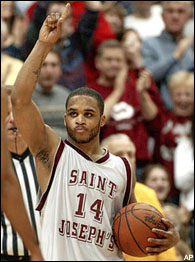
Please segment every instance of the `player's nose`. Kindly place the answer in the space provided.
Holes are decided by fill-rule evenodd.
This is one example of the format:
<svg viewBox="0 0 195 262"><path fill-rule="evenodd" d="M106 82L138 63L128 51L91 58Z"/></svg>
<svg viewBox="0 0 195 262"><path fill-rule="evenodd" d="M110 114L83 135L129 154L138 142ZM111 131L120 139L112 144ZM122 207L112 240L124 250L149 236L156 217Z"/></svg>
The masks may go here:
<svg viewBox="0 0 195 262"><path fill-rule="evenodd" d="M80 125L85 123L85 119L83 115L81 114L79 114L76 119L76 123Z"/></svg>

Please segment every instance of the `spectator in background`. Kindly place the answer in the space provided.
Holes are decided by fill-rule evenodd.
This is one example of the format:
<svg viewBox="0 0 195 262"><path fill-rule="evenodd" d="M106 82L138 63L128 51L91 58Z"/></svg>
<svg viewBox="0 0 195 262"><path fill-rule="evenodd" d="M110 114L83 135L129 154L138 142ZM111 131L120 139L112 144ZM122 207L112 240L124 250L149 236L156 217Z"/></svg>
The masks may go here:
<svg viewBox="0 0 195 262"><path fill-rule="evenodd" d="M29 9L37 3L37 1L14 1L14 4L16 9L19 14L24 14L29 11Z"/></svg>
<svg viewBox="0 0 195 262"><path fill-rule="evenodd" d="M13 25L14 9L14 1L1 1L1 20L5 22L7 24L8 30L8 34L10 34L11 33L12 23Z"/></svg>
<svg viewBox="0 0 195 262"><path fill-rule="evenodd" d="M58 83L65 86L71 90L81 87L86 86L86 78L84 64L84 60L87 56L90 48L91 48L92 39L96 26L99 11L102 5L99 1L84 1L85 7L86 8L84 12L80 18L78 25L74 31L72 20L72 11L69 16L66 20L63 26L63 32L59 40L56 45L59 47L61 53L62 61L62 75L59 80ZM62 1L60 5L64 4ZM50 11L51 13L51 6Z"/></svg>
<svg viewBox="0 0 195 262"><path fill-rule="evenodd" d="M95 61L96 67L100 74L96 81L89 83L88 87L96 90L102 95L105 101L105 114L107 118L107 124L102 128L101 139L115 133L126 133L132 140L135 144L137 153L136 157L137 173L138 177L141 168L152 160L148 147L149 139L148 133L145 126L141 112L141 107L139 95L137 91L137 85L143 85L142 77L140 68L136 69L132 68L129 69L126 63L125 53L120 42L117 40L112 39L105 41L98 47L97 54ZM157 105L159 107L163 106L157 88L153 82L150 86L150 95ZM138 48L140 49L141 45L140 43Z"/></svg>
<svg viewBox="0 0 195 262"><path fill-rule="evenodd" d="M7 142L8 150L11 154L11 161L10 166L13 166L15 172L13 175L18 181L21 189L22 195L29 218L38 239L40 232L40 217L39 213L35 211L36 206L37 202L37 195L39 187L35 169L35 164L34 159L21 135L18 130L16 126L13 118L11 101L10 96L12 88L11 86L5 86L4 88L9 96L8 103L8 111L6 115L6 119L4 119L7 136ZM13 227L15 224L17 219L9 221L7 217L7 213L4 213L4 208L1 212L1 261L30 261L30 253L26 248L23 242L25 239L18 235L15 231ZM25 232L30 239L30 231ZM19 209L19 201L15 203ZM8 190L8 186L4 185L5 189ZM13 208L10 204L9 209ZM14 201L18 200L17 197ZM20 223L24 222L20 220ZM38 256L37 259L41 259ZM5 151L2 152L5 154ZM22 227L24 226L22 223Z"/></svg>
<svg viewBox="0 0 195 262"><path fill-rule="evenodd" d="M109 151L111 153L118 156L127 158L131 164L133 168L133 170L136 170L136 149L134 144L126 134L118 133L119 134L114 134L106 138L102 141L101 146L106 147ZM135 192L135 196L138 202L144 202L154 206L156 208L163 214L163 210L161 205L158 199L155 191L149 187L141 183L137 182L136 181L134 192ZM177 261L174 248L171 249L158 255L141 258L133 257L126 254L123 254L125 260L130 261L140 261L140 259L146 261Z"/></svg>
<svg viewBox="0 0 195 262"><path fill-rule="evenodd" d="M194 114L192 120L191 136L187 137L187 136L182 137L179 141L174 153L174 177L176 186L180 191L180 197L179 201L180 205L180 209L183 209L183 214L188 214L188 218L186 222L186 223L190 223L191 232L191 246L194 250Z"/></svg>
<svg viewBox="0 0 195 262"><path fill-rule="evenodd" d="M64 126L64 122L62 121L64 113L65 103L66 99L70 93L69 89L66 88L57 84L59 78L61 73L61 58L59 52L55 51L56 50L51 50L47 56L44 61L39 75L38 82L36 88L33 93L32 98L41 111L43 118L46 124L50 126L55 130L58 135L64 139L66 138L66 131Z"/></svg>
<svg viewBox="0 0 195 262"><path fill-rule="evenodd" d="M155 143L153 161L161 164L166 167L169 173L171 181L171 199L174 203L178 204L179 192L175 186L173 164L173 154L176 147L181 137L190 135L192 122L191 118L193 114L194 108L194 75L192 72L180 71L173 74L168 86L171 96L173 103L173 112L168 110L163 110L159 111L153 101L151 101L150 97L146 95L144 100L140 100L142 107L143 112L147 113L147 118L145 123L150 133L155 137ZM139 91L147 94L147 83L149 75L145 75L146 78L144 82L146 87Z"/></svg>
<svg viewBox="0 0 195 262"><path fill-rule="evenodd" d="M172 221L180 234L181 239L185 239L183 237L183 235L181 235L181 228L182 224L181 219L179 215L179 207L175 204L168 202L163 204L163 209L165 217L166 217Z"/></svg>
<svg viewBox="0 0 195 262"><path fill-rule="evenodd" d="M27 30L29 23L29 19L26 13L21 13L16 7L16 1L2 1L1 4L1 16L2 20L6 23L8 30L6 38L6 40L3 47L3 52L7 53L9 56L22 60L24 60L23 50L23 46L26 35Z"/></svg>
<svg viewBox="0 0 195 262"><path fill-rule="evenodd" d="M184 213L182 209L178 206L172 203L171 203L168 202L163 205L163 210L166 218L173 222L173 223L177 229L180 235L180 238L184 241L190 246L191 245L190 234L189 215L189 213Z"/></svg>
<svg viewBox="0 0 195 262"><path fill-rule="evenodd" d="M87 84L94 81L99 77L99 73L95 65L94 61L97 54L97 50L100 45L100 44L109 39L121 39L124 28L124 24L125 10L121 4L117 2L117 3L113 2L105 1L98 13L98 19L96 25L96 29L94 33L92 42L91 47L87 56L85 60L85 70L87 82Z"/></svg>
<svg viewBox="0 0 195 262"><path fill-rule="evenodd" d="M18 74L24 62L16 58L12 57L5 52L3 50L8 34L8 28L6 23L2 20L1 21L1 83L3 83L7 85L13 85Z"/></svg>
<svg viewBox="0 0 195 262"><path fill-rule="evenodd" d="M126 16L133 13L133 6L132 1L117 1L117 3L121 4L124 8L125 12L125 16Z"/></svg>
<svg viewBox="0 0 195 262"><path fill-rule="evenodd" d="M168 201L169 201L170 185L170 179L169 174L165 167L159 164L148 164L143 170L140 177L140 182L141 182L146 185L153 189L154 189L161 204L162 205Z"/></svg>
<svg viewBox="0 0 195 262"><path fill-rule="evenodd" d="M27 56L28 56L36 42L37 38L38 40L39 31L46 15L47 15L47 9L51 1L37 1L36 5L34 6L33 13L31 16L32 17L30 21L30 23L28 27L25 41L23 47L23 49L25 60Z"/></svg>
<svg viewBox="0 0 195 262"><path fill-rule="evenodd" d="M194 251L194 247L190 234L190 229L189 216L189 212L184 212L183 208L172 203L167 203L163 205L163 210L166 218L173 222L173 223L177 229L180 235L180 241L182 242L178 243L180 244L175 246L177 256L178 255L180 254L180 252L184 255L190 254L193 255L193 250L192 252L191 247ZM183 259L181 260L178 261L183 261ZM185 245L182 244L185 243Z"/></svg>
<svg viewBox="0 0 195 262"><path fill-rule="evenodd" d="M138 70L138 72L139 72L145 68L144 61L142 54L142 50L143 46L142 41L138 32L134 29L131 28L124 31L122 39L122 45L125 51L126 58L129 70L133 71L134 70Z"/></svg>
<svg viewBox="0 0 195 262"><path fill-rule="evenodd" d="M190 137L185 136L180 139L174 152L174 177L176 186L180 191L180 204L185 206L190 213L194 210L194 151L194 142L191 135Z"/></svg>
<svg viewBox="0 0 195 262"><path fill-rule="evenodd" d="M101 43L109 39L121 39L124 28L124 24L125 10L121 1L117 2L118 1L105 1L102 3L99 1L87 1L93 6L99 5L98 18L96 22L96 27L93 34L90 47L89 47L87 56L84 57L84 61L86 80L87 84L94 81L99 77L99 73L95 66L95 63L94 63L98 48ZM83 10L83 11L80 11L80 17L86 8L86 7L82 6L82 1L73 1L72 5L73 9L73 14L77 13L77 21L79 16L78 13L77 8ZM128 4L128 2L125 3Z"/></svg>
<svg viewBox="0 0 195 262"><path fill-rule="evenodd" d="M144 75L147 69L144 64L144 62L142 54L142 50L143 46L142 41L139 35L136 30L132 29L128 29L124 31L122 39L122 45L125 51L125 54L128 67L128 74L131 80L132 85L136 86L136 92L141 100L145 99L142 93L139 92L139 89L143 86L145 79ZM141 155L142 153L142 159L146 159L151 160L153 152L154 144L154 139L145 132L145 141L147 141L145 149L142 143L138 144L136 143L137 147L137 151ZM149 93L152 99L158 107L160 111L164 106L157 87L155 81L151 75L151 80L150 84ZM140 166L142 167L148 163L146 162L144 163L137 163L137 168L136 173L137 175L137 179L139 179L139 175L141 171ZM147 112L142 112L143 119L147 119ZM141 137L144 137L143 132ZM152 110L152 108L149 109ZM140 145L140 150L139 148Z"/></svg>
<svg viewBox="0 0 195 262"><path fill-rule="evenodd" d="M168 84L173 73L182 70L188 70L192 68L194 63L194 52L192 46L194 40L194 36L188 37L183 37L183 31L186 24L191 16L192 8L191 1L163 1L163 11L162 15L165 25L165 30L158 36L144 39L143 44L143 51L144 61L147 68L151 71L158 86L165 105L168 109L173 110L173 106L168 88Z"/></svg>
<svg viewBox="0 0 195 262"><path fill-rule="evenodd" d="M156 36L160 34L164 28L164 23L161 16L162 8L163 7L159 4L153 4L154 1L132 1L133 9L133 13L129 15L126 16L125 19L124 25L126 29L127 29L131 28L136 30L141 38L152 37Z"/></svg>
<svg viewBox="0 0 195 262"><path fill-rule="evenodd" d="M108 23L113 31L116 35L119 40L121 39L122 34L124 30L124 25L125 11L123 7L120 3L116 3L110 2L110 4L109 5L109 1L103 5L102 9L105 18Z"/></svg>
<svg viewBox="0 0 195 262"><path fill-rule="evenodd" d="M185 24L184 31L184 37L189 37L194 35L194 1L192 1L192 13L189 21Z"/></svg>

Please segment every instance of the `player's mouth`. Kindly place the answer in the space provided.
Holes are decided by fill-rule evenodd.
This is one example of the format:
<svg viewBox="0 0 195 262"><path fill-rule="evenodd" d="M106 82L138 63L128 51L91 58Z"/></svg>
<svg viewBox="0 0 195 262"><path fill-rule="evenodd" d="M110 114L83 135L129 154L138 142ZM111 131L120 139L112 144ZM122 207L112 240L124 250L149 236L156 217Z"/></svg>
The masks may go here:
<svg viewBox="0 0 195 262"><path fill-rule="evenodd" d="M75 130L77 133L83 133L87 131L87 129L83 127L76 127Z"/></svg>

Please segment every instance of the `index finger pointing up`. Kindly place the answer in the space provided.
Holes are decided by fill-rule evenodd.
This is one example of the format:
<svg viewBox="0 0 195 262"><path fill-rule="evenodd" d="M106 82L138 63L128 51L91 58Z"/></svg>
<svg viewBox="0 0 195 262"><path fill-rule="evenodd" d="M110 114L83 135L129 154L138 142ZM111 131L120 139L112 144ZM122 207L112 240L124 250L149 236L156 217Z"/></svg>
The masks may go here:
<svg viewBox="0 0 195 262"><path fill-rule="evenodd" d="M62 15L61 16L60 20L61 20L62 23L68 16L70 12L70 3L67 3L65 7L65 9Z"/></svg>

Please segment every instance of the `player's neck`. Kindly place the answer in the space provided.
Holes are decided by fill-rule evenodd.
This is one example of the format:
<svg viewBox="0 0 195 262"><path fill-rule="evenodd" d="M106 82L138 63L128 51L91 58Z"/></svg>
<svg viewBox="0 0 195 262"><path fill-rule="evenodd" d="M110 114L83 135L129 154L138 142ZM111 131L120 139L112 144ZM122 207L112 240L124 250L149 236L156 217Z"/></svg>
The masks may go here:
<svg viewBox="0 0 195 262"><path fill-rule="evenodd" d="M94 161L96 161L105 155L105 150L100 147L99 140L96 139L96 138L88 143L78 143L74 141L74 140L69 137L68 136L68 141L72 144L78 148L91 158Z"/></svg>

